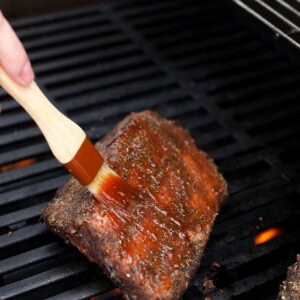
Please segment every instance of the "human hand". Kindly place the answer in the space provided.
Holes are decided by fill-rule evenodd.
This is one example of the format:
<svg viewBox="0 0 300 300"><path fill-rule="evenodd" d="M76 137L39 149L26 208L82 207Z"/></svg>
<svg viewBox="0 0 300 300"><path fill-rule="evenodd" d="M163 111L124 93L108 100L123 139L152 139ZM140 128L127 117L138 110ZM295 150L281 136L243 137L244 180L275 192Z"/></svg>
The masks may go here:
<svg viewBox="0 0 300 300"><path fill-rule="evenodd" d="M8 22L5 18L0 9L0 64L2 67L13 80L18 83L25 86L29 84L33 81L34 77L34 73L30 62L26 52L23 46L17 36Z"/></svg>

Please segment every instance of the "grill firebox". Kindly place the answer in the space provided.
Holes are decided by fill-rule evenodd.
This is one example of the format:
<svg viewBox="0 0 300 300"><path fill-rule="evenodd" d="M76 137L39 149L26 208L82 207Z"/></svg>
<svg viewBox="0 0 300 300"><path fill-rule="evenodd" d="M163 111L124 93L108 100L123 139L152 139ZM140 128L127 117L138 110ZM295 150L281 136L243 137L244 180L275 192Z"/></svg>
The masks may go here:
<svg viewBox="0 0 300 300"><path fill-rule="evenodd" d="M184 299L274 299L278 293L279 283L285 278L287 267L294 262L300 245L299 229L299 192L297 188L300 172L299 143L300 120L299 116L300 74L299 68L233 17L220 0L204 1L118 1L15 21L13 25L28 51L37 75L37 81L56 106L84 128L93 141L99 139L129 112L151 109L168 118L174 119L190 131L199 146L213 157L229 183L230 197L218 217L198 273L186 293ZM0 299L88 299L99 294L98 299L122 299L118 292L106 294L115 288L96 265L89 263L85 257L50 233L39 220L41 211L53 197L56 190L69 179L69 174L56 162L39 130L20 106L0 90L1 115L0 126ZM259 233L271 228L281 234L267 243L255 245L255 238ZM206 284L208 279L213 281L213 286Z"/></svg>

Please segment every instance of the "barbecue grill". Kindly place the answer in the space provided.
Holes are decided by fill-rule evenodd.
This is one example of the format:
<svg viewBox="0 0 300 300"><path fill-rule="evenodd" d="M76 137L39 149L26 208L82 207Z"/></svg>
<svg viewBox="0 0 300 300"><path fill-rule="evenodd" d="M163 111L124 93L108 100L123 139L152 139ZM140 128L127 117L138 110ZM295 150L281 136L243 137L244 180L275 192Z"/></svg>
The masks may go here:
<svg viewBox="0 0 300 300"><path fill-rule="evenodd" d="M300 246L299 227L299 196L300 161L299 157L300 105L298 99L300 95L300 72L298 67L283 54L261 39L259 35L230 14L223 1L214 0L190 1L169 0L139 1L132 0L111 2L18 20L12 24L28 51L36 72L38 83L57 107L82 126L92 141L98 140L129 112L152 109L167 118L174 119L190 131L198 146L208 152L216 161L229 184L230 197L218 217L205 252L200 268L185 295L185 299L276 299L280 282L285 278L287 267L294 262ZM48 147L38 128L17 103L0 90L1 113L0 120L0 279L0 299L121 299L121 293L103 274L100 268L90 262L77 251L49 232L39 220L41 211L53 197L56 191L70 176L52 156ZM270 231L274 232L273 239L257 240Z"/></svg>

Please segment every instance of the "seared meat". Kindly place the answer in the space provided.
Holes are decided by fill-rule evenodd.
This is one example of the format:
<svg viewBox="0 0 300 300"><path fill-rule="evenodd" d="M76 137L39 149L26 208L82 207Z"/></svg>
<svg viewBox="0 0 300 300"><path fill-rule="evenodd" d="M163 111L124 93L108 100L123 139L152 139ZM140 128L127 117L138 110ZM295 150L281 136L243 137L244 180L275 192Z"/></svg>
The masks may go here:
<svg viewBox="0 0 300 300"><path fill-rule="evenodd" d="M288 268L287 277L287 278L283 283L280 288L280 292L278 298L278 299L285 300L299 300L300 298L300 255L298 255L297 258L297 262L293 265Z"/></svg>
<svg viewBox="0 0 300 300"><path fill-rule="evenodd" d="M110 167L129 183L134 192L135 197L126 197L120 206L116 204L109 206L98 201L82 186L75 179L71 179L66 185L59 190L55 198L44 211L44 219L49 228L77 248L91 260L101 266L111 279L121 288L126 299L179 299L187 287L198 267L214 221L220 206L227 194L225 181L210 158L203 152L197 149L192 139L187 131L149 111L132 114L123 120L115 129L96 145ZM118 188L112 185L112 189L118 193Z"/></svg>

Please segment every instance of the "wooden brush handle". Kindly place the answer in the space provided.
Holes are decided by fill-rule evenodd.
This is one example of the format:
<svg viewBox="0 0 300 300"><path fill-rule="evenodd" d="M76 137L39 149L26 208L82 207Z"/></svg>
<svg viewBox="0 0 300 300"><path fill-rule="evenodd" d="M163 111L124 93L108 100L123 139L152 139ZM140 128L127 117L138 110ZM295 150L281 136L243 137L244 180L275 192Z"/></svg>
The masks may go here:
<svg viewBox="0 0 300 300"><path fill-rule="evenodd" d="M103 160L98 152L87 138L85 133L79 126L64 115L55 107L51 103L39 88L35 82L25 87L19 85L12 80L0 66L0 85L24 108L33 119L41 130L47 141L55 157L71 171L82 183L86 185L100 168L102 164Z"/></svg>

